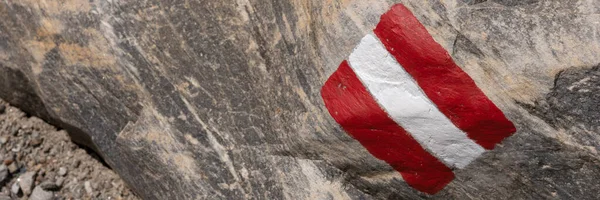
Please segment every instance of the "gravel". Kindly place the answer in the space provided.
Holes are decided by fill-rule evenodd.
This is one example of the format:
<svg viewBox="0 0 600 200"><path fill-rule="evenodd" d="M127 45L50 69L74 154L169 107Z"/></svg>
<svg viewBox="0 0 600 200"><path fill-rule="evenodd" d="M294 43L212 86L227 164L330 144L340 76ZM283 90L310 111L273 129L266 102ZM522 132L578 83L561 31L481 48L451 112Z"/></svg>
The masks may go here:
<svg viewBox="0 0 600 200"><path fill-rule="evenodd" d="M33 192L29 198L29 200L52 200L54 196L54 193L51 191L44 190L41 186L37 186L33 191Z"/></svg>
<svg viewBox="0 0 600 200"><path fill-rule="evenodd" d="M84 149L73 143L69 138L67 132L55 128L37 117L29 117L24 113L0 100L0 200L17 199L45 200L56 199L139 199L129 190L121 179L110 169L97 159L98 155L91 155Z"/></svg>
<svg viewBox="0 0 600 200"><path fill-rule="evenodd" d="M63 176L65 176L67 173L67 168L65 167L60 167L58 173L58 175Z"/></svg>

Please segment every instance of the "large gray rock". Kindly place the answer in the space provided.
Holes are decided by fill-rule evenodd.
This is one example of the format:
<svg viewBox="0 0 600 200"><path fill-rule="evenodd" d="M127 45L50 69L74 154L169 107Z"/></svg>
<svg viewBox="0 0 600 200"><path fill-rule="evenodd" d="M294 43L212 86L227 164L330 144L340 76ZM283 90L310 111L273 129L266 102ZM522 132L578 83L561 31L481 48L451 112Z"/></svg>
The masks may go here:
<svg viewBox="0 0 600 200"><path fill-rule="evenodd" d="M586 0L480 0L372 1L270 0L178 1L156 0L143 1L22 0L0 2L0 97L69 131L77 141L93 148L121 175L140 196L149 199L371 199L375 198L494 199L598 199L600 186L599 85L598 81L600 56L600 1ZM327 78L349 54L361 38L374 27L382 13L400 1L410 8L438 42L449 52L457 63L516 125L518 132L494 150L487 152L464 169L455 171L457 179L436 195L427 195L410 188L390 166L372 156L355 140L348 136L330 116L319 95L319 90Z"/></svg>

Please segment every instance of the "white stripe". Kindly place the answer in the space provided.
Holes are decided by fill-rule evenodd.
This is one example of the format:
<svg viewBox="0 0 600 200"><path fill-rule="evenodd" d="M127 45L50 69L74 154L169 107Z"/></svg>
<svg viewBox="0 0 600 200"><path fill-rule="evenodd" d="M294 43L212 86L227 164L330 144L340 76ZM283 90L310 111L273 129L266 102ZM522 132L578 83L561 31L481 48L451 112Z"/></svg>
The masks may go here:
<svg viewBox="0 0 600 200"><path fill-rule="evenodd" d="M381 42L374 36L370 34L363 38L349 58L350 65L361 81L391 118L408 132L426 149L436 157L450 167L463 168L482 153L485 152L483 148L467 137L466 133L457 128L430 100L419 87L414 80L385 48Z"/></svg>

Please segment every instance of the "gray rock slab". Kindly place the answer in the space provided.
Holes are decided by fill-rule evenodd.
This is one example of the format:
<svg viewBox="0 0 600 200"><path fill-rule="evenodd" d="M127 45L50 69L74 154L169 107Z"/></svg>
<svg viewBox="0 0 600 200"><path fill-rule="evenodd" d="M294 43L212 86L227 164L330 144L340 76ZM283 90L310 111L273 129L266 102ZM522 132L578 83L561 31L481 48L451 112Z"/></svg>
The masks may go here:
<svg viewBox="0 0 600 200"><path fill-rule="evenodd" d="M97 151L114 170L118 172L140 197L147 199L489 199L600 199L599 147L597 66L600 62L600 1L582 0L444 0L411 1L407 0L334 0L330 1L308 0L258 1L254 0L196 1L104 1L68 0L60 4L23 0L0 2L0 97L32 114L69 131L74 140ZM380 15L396 3L404 3L458 64L517 127L515 135L474 161L465 169L455 171L456 179L436 195L423 194L409 187L392 167L374 157L355 140L343 131L327 111L320 96L320 88L361 39L375 27Z"/></svg>

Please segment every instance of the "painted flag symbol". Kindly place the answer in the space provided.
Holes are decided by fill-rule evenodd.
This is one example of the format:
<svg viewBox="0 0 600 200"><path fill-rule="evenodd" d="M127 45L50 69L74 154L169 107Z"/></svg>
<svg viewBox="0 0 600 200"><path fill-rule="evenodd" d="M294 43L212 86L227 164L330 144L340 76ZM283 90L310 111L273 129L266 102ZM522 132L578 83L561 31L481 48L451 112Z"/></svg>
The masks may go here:
<svg viewBox="0 0 600 200"><path fill-rule="evenodd" d="M374 31L363 38L346 61L342 62L337 71L333 73L323 87L321 93L326 106L333 117L344 129L350 135L361 143L373 156L386 162L401 174L404 180L412 187L422 192L433 194L438 192L454 179L453 169L462 169L484 152L492 149L505 138L513 134L516 130L513 123L509 121L498 107L477 87L475 83L461 68L456 65L445 49L437 43L413 14L403 4L397 4L384 14Z"/></svg>

